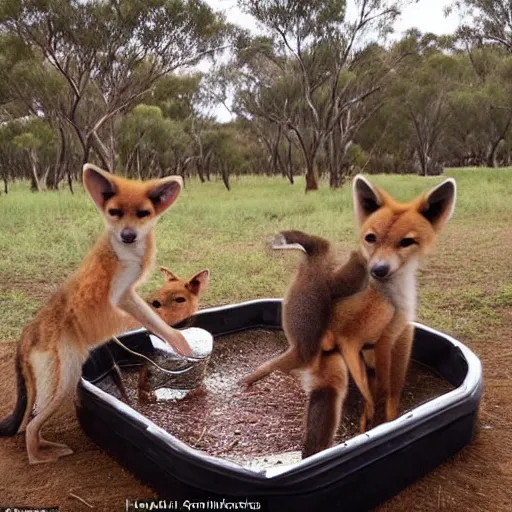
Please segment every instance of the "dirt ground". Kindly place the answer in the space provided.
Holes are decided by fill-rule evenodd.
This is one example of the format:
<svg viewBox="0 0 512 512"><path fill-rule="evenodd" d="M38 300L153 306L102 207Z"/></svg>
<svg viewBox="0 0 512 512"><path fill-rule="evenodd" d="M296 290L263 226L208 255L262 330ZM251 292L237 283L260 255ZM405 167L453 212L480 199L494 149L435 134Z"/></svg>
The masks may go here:
<svg viewBox="0 0 512 512"><path fill-rule="evenodd" d="M466 343L481 359L484 371L484 394L481 405L478 438L454 457L380 507L377 512L432 512L436 511L459 512L508 512L512 510L512 306L509 295L501 296L495 292L504 284L510 286L511 278L512 245L509 228L488 226L486 241L473 230L452 230L440 250L439 258L432 260L421 279L422 301L434 301L438 295L443 297L441 302L433 303L432 310L437 314L452 318L455 323L449 330ZM142 485L111 458L92 443L79 428L71 401L63 413L48 423L45 432L47 439L65 442L75 450L75 454L64 458L54 465L28 466L23 436L0 439L0 506L49 507L58 505L63 512L98 511L125 511L125 499L157 498L150 489ZM11 411L14 399L14 343L0 343L0 418ZM468 284L478 286L484 295L460 295L459 288ZM488 240L506 242L507 253L496 251ZM452 304L450 295L436 293L448 289L454 291ZM438 321L433 317L432 327L439 327ZM76 496L88 502L94 509L82 503ZM429 320L428 311L424 310L424 322ZM494 302L483 303L491 294ZM481 325L472 317L472 313L481 319ZM464 269L459 265L464 260Z"/></svg>
<svg viewBox="0 0 512 512"><path fill-rule="evenodd" d="M485 393L480 412L480 426L477 439L451 460L380 507L379 512L439 511L462 511L503 512L512 510L512 403L510 397L512 386L510 375L512 353L509 332L495 332L488 339L471 345L473 349L483 360L485 371ZM47 439L63 441L75 450L75 455L61 459L57 465L28 466L23 436L0 439L0 506L49 507L59 505L64 512L93 510L72 495L85 499L96 511L125 511L125 500L156 497L152 491L140 483L85 436L79 428L71 401L61 415L51 420L45 430ZM0 417L9 412L13 404L14 370L13 366L14 344L0 344L0 394L1 398ZM512 312L508 312L508 321L504 323L512 326Z"/></svg>

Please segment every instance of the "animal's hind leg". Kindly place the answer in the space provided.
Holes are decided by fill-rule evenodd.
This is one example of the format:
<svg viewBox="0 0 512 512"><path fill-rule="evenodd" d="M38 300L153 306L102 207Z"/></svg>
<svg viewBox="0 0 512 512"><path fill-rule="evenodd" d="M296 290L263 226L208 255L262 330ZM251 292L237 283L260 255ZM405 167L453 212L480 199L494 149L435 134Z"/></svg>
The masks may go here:
<svg viewBox="0 0 512 512"><path fill-rule="evenodd" d="M56 461L60 457L74 453L69 447L63 444L50 442L41 438L40 431L44 422L51 417L61 404L67 394L67 390L59 387L56 393L51 399L29 423L26 428L26 442L29 464L36 464Z"/></svg>
<svg viewBox="0 0 512 512"><path fill-rule="evenodd" d="M262 364L242 380L242 384L249 386L273 372L273 371L280 370L285 373L288 373L294 369L301 367L301 362L296 350L294 347L290 347L286 352Z"/></svg>
<svg viewBox="0 0 512 512"><path fill-rule="evenodd" d="M322 354L316 371L308 373L307 382L312 388L310 391L306 421L306 434L302 456L306 458L331 446L341 419L341 413L348 386L348 371L342 356L338 351Z"/></svg>
<svg viewBox="0 0 512 512"><path fill-rule="evenodd" d="M26 428L26 442L29 464L37 464L55 461L60 457L74 453L69 447L63 444L50 442L41 438L40 431L43 425L55 412L69 394L74 391L79 377L82 360L79 356L71 351L61 354L49 351L45 352L36 352L31 355L30 362L34 374L37 393L36 402L36 415L28 424Z"/></svg>

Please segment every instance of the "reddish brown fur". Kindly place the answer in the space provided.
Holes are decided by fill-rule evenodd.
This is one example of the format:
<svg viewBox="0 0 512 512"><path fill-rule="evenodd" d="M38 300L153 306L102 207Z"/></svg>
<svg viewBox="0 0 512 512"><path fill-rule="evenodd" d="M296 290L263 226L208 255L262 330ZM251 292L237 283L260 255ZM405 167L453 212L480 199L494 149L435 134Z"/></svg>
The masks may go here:
<svg viewBox="0 0 512 512"><path fill-rule="evenodd" d="M295 231L282 232L286 245L297 244L304 248L306 255L289 287L283 300L282 325L290 346L288 350L279 356L263 364L243 380L246 385L250 385L276 370L280 370L286 373L295 372L301 374L303 387L309 395L303 456L306 457L329 446L337 426L346 392L348 376L346 366L339 352L324 353L334 348L336 339L329 327L332 319L332 308L335 300L343 301L352 294L356 294L367 285L368 279L363 258L357 253L352 253L348 262L340 266L327 240Z"/></svg>
<svg viewBox="0 0 512 512"><path fill-rule="evenodd" d="M160 267L164 277L165 281L163 285L146 299L148 304L169 326L174 326L184 321L193 315L198 311L200 299L207 289L209 282L209 271L205 270L198 272L186 281L180 278L168 269L164 267ZM112 377L123 399L128 402L128 397L123 382L120 370L116 365L113 369ZM132 319L128 319L125 325L125 330L136 329L142 327L140 323Z"/></svg>
<svg viewBox="0 0 512 512"><path fill-rule="evenodd" d="M196 313L199 308L200 299L206 291L209 283L209 270L203 270L195 274L187 280L182 279L165 267L160 267L165 280L164 284L145 299L148 304L168 325L173 326L180 323ZM131 319L127 319L126 325L126 329L133 329L141 327L141 324ZM152 305L156 300L161 306ZM184 301L177 302L177 298L184 299Z"/></svg>
<svg viewBox="0 0 512 512"><path fill-rule="evenodd" d="M415 275L417 262L435 247L438 232L452 215L456 194L455 181L448 180L431 191L408 203L399 203L383 190L370 184L359 175L354 181L354 207L360 233L360 248L370 273L377 272L377 266L386 265L386 276L373 275L367 288L339 300L334 299L328 327L321 339L322 350L306 364L295 347L296 343L289 339L291 346L285 353L261 366L244 380L249 385L277 369L287 372L301 370L304 384L312 398L310 406L315 408L315 422L308 423L304 454L308 456L330 445L339 422L339 397L344 397L346 390L343 377L347 370L340 363L337 371L319 371L325 359L332 356L325 351L338 350L365 400L364 412L361 417L361 431L365 431L372 423L374 415L374 386L369 384L366 366L362 357L362 346L373 345L373 350L363 350L364 359L373 359L378 387L386 399L386 418L389 422L398 416L400 397L409 361L413 338L413 328L411 323L415 318L416 304ZM305 292L322 273L316 270L311 273L304 272L296 278L289 290L297 296ZM306 316L296 311L283 312L283 327L287 330L286 321L299 321ZM307 320L313 325L323 320L318 316ZM413 239L412 243L402 246L404 239ZM327 257L324 264L329 268L330 262Z"/></svg>
<svg viewBox="0 0 512 512"><path fill-rule="evenodd" d="M357 295L336 303L331 326L337 345L343 354L348 367L366 402L365 409L361 418L361 430L365 431L372 422L374 414L374 401L366 375L366 368L361 362L361 350L364 345L374 345L373 357L378 388L386 400L386 420L390 421L398 417L400 397L409 361L413 338L413 329L410 322L415 320L416 303L415 276L416 266L424 255L433 250L439 230L450 217L455 203L455 183L449 181L408 203L399 203L380 188L374 186L369 199L359 177L355 180L354 195L355 207L360 233L360 247L368 262L370 272L376 263L384 262L389 265L389 272L383 281L372 277L369 287ZM409 238L414 239L414 243L405 247L401 246L402 241ZM367 242L368 234L375 235L376 241ZM368 200L376 202L366 210ZM368 357L368 351L363 354Z"/></svg>
<svg viewBox="0 0 512 512"><path fill-rule="evenodd" d="M51 461L73 452L67 446L46 441L40 437L41 427L56 410L66 394L74 392L84 362L90 349L124 330L127 320L131 317L168 342L182 355L191 355L190 347L181 334L167 325L136 293L136 289L150 273L155 258L156 248L153 230L160 214L176 200L182 185L181 177L171 177L146 182L132 181L114 176L90 164L84 165L84 185L105 222L105 230L75 273L69 277L24 330L19 345L18 356L25 389L18 389L18 401L14 413L1 423L0 435L11 435L15 429L26 432L27 453L31 464ZM123 230L128 230L136 236L130 241L123 240ZM30 418L37 397L37 407L35 418ZM111 209L122 209L121 216ZM144 209L145 215L138 215Z"/></svg>

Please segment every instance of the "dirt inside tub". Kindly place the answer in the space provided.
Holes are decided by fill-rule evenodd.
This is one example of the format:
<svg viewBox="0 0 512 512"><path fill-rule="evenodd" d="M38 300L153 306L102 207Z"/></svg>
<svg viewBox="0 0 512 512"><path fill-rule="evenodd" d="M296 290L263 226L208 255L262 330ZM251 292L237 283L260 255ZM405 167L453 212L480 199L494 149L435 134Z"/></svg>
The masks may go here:
<svg viewBox="0 0 512 512"><path fill-rule="evenodd" d="M216 339L206 376L202 386L189 392L183 399L145 403L138 400L137 393L138 371L123 370L123 377L131 407L183 442L212 456L221 457L251 468L267 468L300 462L304 428L306 397L297 380L293 377L275 372L246 390L239 384L240 380L259 365L285 350L288 345L283 332L259 329L254 329ZM420 364L412 362L402 396L401 413L454 389L450 384ZM359 434L359 417L362 405L358 391L351 382L344 406L342 420L335 439L337 445Z"/></svg>

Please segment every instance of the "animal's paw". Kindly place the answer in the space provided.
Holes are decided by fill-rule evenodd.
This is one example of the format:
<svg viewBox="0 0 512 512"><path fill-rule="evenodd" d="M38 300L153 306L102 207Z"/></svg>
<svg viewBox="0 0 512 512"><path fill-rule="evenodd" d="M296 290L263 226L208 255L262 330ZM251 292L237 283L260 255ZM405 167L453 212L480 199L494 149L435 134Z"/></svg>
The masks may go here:
<svg viewBox="0 0 512 512"><path fill-rule="evenodd" d="M61 457L67 456L73 454L73 450L66 445L58 443L54 443L47 441L41 440L40 444L40 448L36 451L28 454L29 464L32 465L55 462Z"/></svg>

